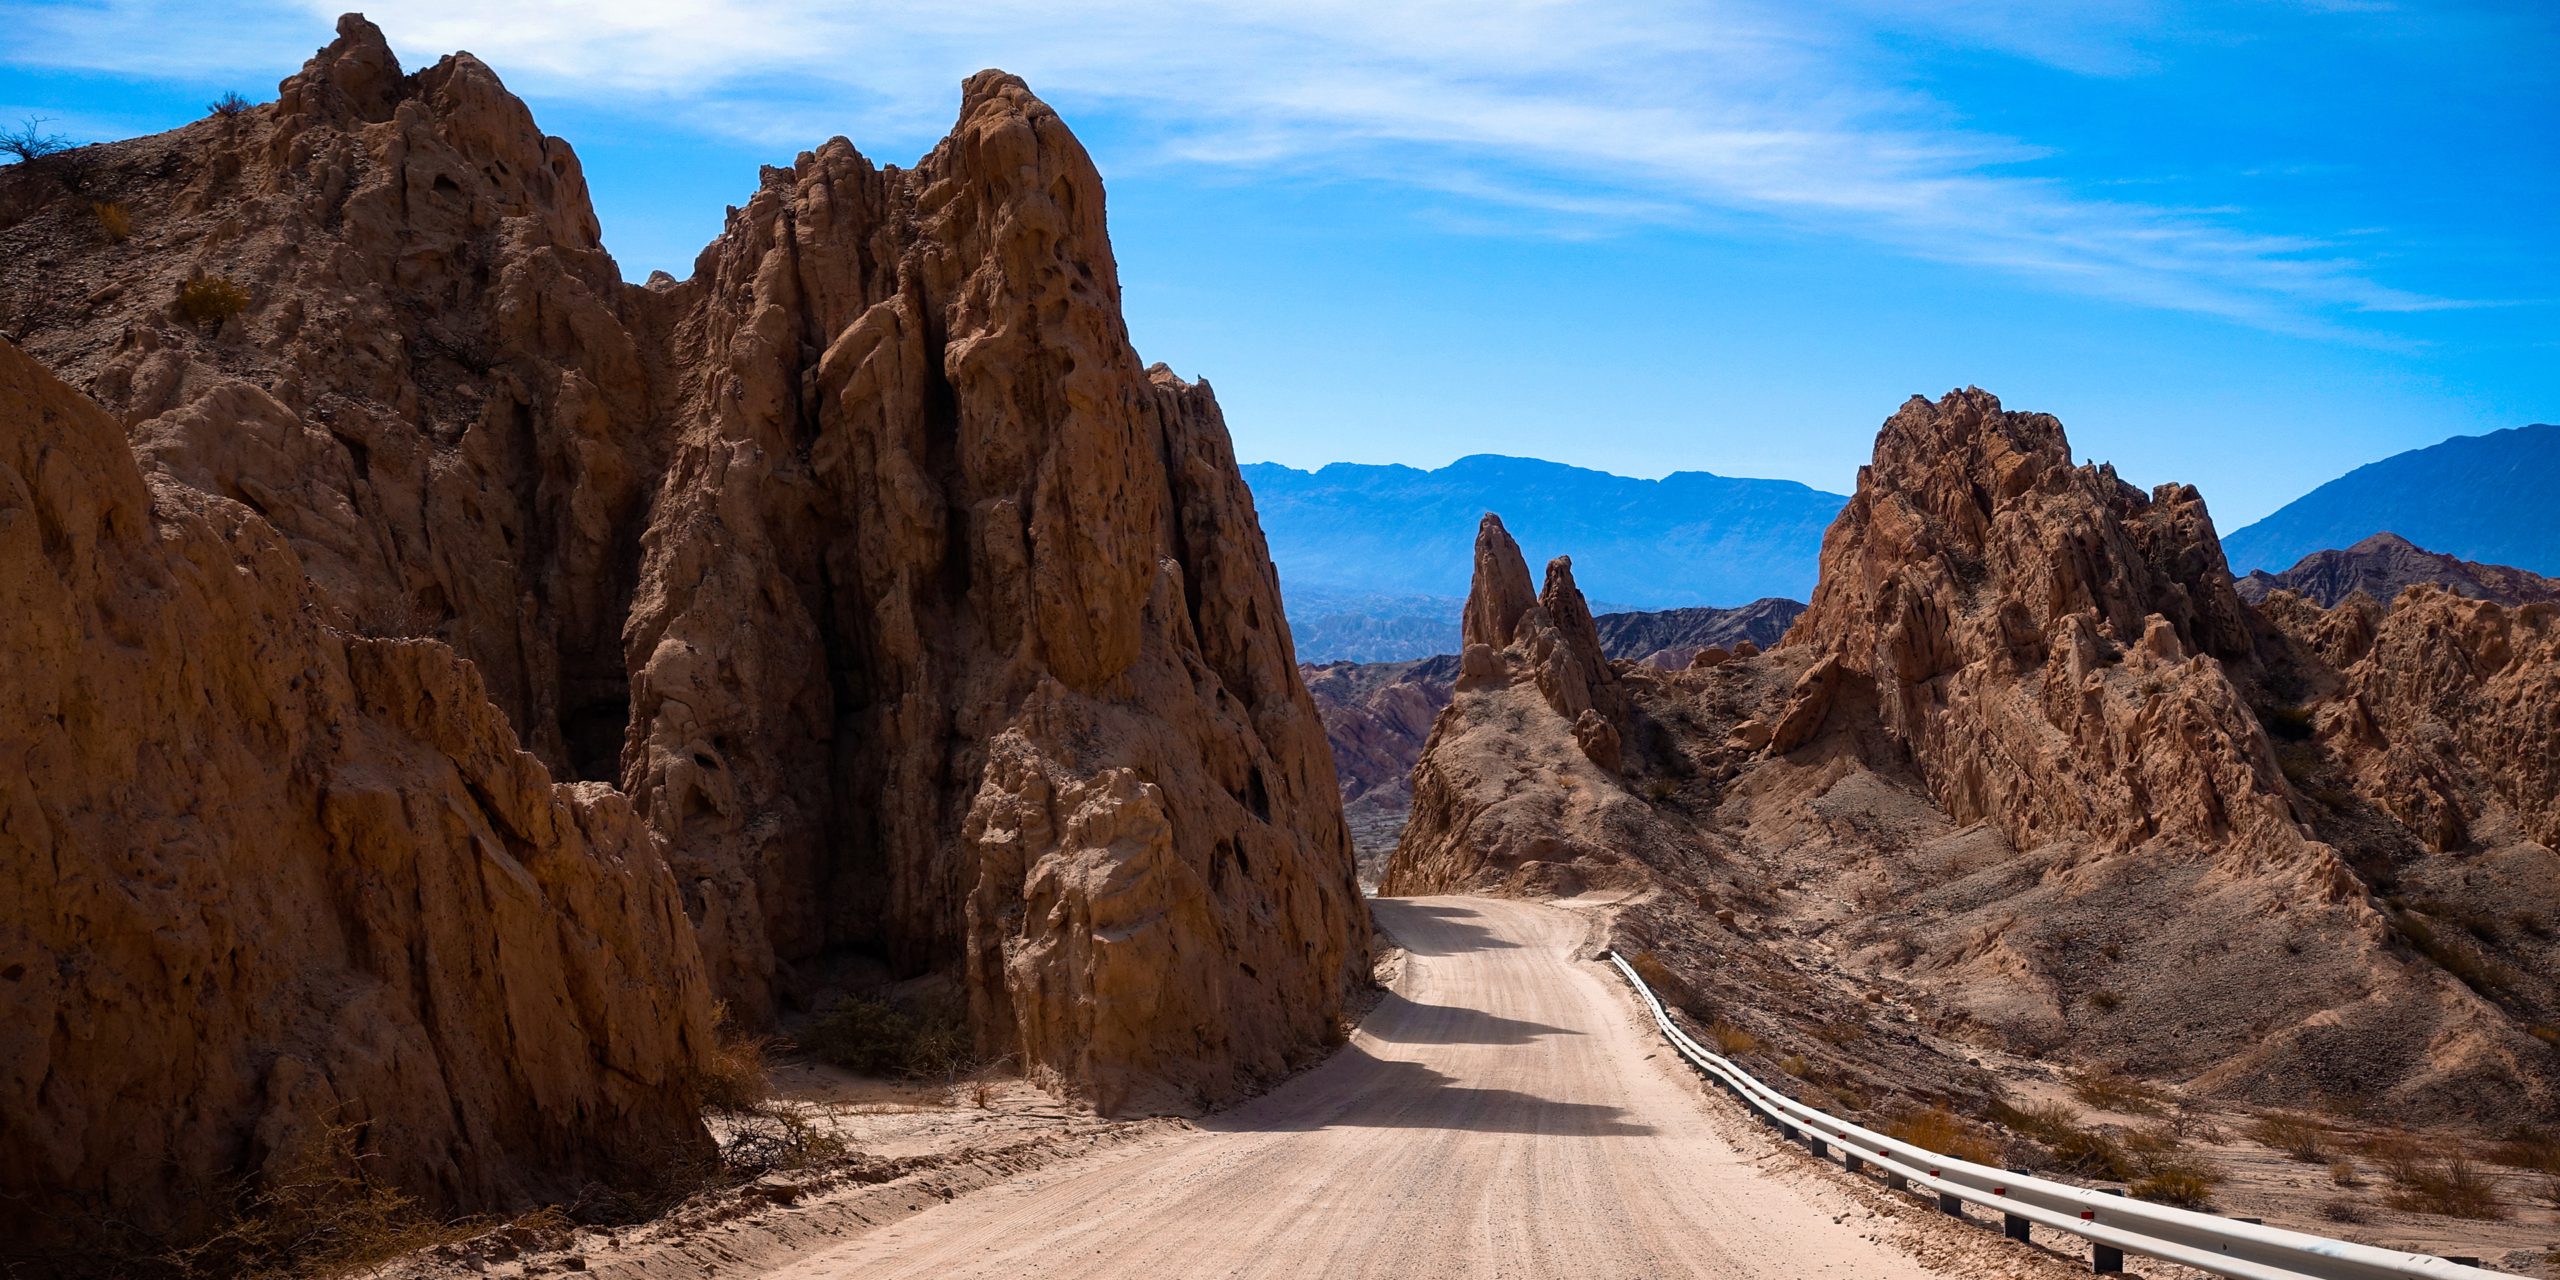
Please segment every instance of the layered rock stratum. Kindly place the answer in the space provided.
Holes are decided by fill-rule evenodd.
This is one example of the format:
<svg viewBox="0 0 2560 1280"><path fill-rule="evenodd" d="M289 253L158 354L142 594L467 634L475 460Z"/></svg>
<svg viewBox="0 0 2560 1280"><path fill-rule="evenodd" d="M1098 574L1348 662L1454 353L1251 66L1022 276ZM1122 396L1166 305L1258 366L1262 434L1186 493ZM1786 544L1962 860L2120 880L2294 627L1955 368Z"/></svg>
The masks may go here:
<svg viewBox="0 0 2560 1280"><path fill-rule="evenodd" d="M2412 1115L2550 1113L2560 1102L2560 1055L2530 1032L2560 1020L2552 809L2560 728L2546 713L2553 605L2506 606L2419 586L2388 609L2361 597L2328 611L2288 591L2252 607L2235 592L2202 500L2191 487L2131 488L2106 467L2075 465L2059 423L1971 390L1906 404L1884 427L1857 491L1827 536L1814 599L1778 649L1667 672L1620 664L1602 726L1552 689L1552 643L1486 629L1416 771L1414 814L1386 874L1390 891L1651 889L1620 924L1628 944L1658 950L1707 990L1739 998L1718 967L1788 937L1843 957L1873 992L1907 995L1938 1031L2031 1054L2065 1054L2259 1103L2397 1106ZM1492 527L1479 539L1477 602L1490 618L1530 615Z"/></svg>
<svg viewBox="0 0 2560 1280"><path fill-rule="evenodd" d="M602 1101L537 1125L411 1184L450 1205L577 1172L575 1161L518 1154L630 1111L634 1142L661 1134L654 1083L681 1070L709 991L749 1028L788 1019L861 974L942 981L965 994L980 1051L1111 1110L1231 1099L1322 1051L1365 964L1366 927L1320 722L1298 676L1270 562L1210 388L1141 364L1126 336L1099 175L1059 118L1010 75L972 76L952 135L912 169L874 165L839 138L764 174L686 279L628 285L605 250L576 156L468 53L405 72L376 28L354 15L270 104L74 154L76 163L2 170L0 329L112 415L161 503L192 502L258 534L301 628L388 684L356 686L434 731L491 790L465 793L524 866L622 857L691 922L657 947L648 998L683 1014L610 1034L638 1039L628 1081L586 1080ZM367 889L432 914L447 869L392 848ZM123 622L52 635L62 663L125 661ZM131 854L174 877L184 847L255 860L213 821L183 841ZM243 292L236 315L188 315L176 302L188 282L213 278ZM117 1124L147 1129L192 1095L172 1087L128 1095ZM307 1019L345 995L253 985L276 1018ZM475 1050L455 1061L452 1089L496 1089L511 1068ZM136 1009L196 999L175 967L131 990ZM354 1075L313 1095L432 1110ZM173 805L184 775L144 756L138 785ZM464 981L467 954L436 950L414 982ZM194 1103L230 1125L257 1108L236 1088ZM98 1143L100 1167L132 1176L151 1152ZM27 907L69 922L91 907L45 891ZM127 211L130 238L101 234L98 202ZM31 710L0 741L58 731ZM332 839L400 844L360 823ZM625 1069L600 1049L585 1072Z"/></svg>

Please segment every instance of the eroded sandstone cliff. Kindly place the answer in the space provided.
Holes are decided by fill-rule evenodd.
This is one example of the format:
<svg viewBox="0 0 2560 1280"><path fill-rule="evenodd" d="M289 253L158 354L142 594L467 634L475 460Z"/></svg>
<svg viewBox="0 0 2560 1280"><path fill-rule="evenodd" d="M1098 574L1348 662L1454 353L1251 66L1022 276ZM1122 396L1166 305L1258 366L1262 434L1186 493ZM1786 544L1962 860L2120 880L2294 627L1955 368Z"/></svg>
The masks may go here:
<svg viewBox="0 0 2560 1280"><path fill-rule="evenodd" d="M1319 721L1297 676L1270 563L1211 392L1137 360L1123 326L1098 174L1059 118L1009 75L972 77L952 136L912 169L875 166L840 138L765 173L687 281L627 285L603 248L576 157L467 53L405 73L378 31L354 15L270 104L79 153L77 167L5 171L0 325L119 419L153 484L256 517L309 585L308 624L396 655L409 637L449 643L478 675L445 715L514 735L597 811L639 815L613 839L663 845L715 994L748 1024L788 1015L862 975L939 976L966 991L982 1051L1113 1109L1231 1098L1321 1051L1365 965L1366 927ZM199 278L237 285L246 304L231 316L187 312L176 299ZM101 235L92 206L112 200L132 219L129 239Z"/></svg>
<svg viewBox="0 0 2560 1280"><path fill-rule="evenodd" d="M557 784L518 743L472 666L438 641L364 638L330 626L287 539L245 506L139 470L117 424L10 344L0 343L0 874L0 1257L44 1271L70 1264L56 1249L186 1238L220 1220L235 1179L339 1157L334 1129L350 1129L372 1172L448 1210L574 1197L588 1182L626 1183L708 1150L693 1079L710 1042L711 997L660 843L620 794L598 783Z"/></svg>
<svg viewBox="0 0 2560 1280"><path fill-rule="evenodd" d="M2030 1053L2071 1053L2230 1096L2481 1116L2560 1104L2560 1060L2528 1030L2555 1022L2552 809L2560 735L2549 715L2551 605L2512 609L2419 588L2387 613L2363 600L2326 612L2285 593L2258 611L2236 596L2201 498L2181 485L2139 493L2104 467L2075 465L2058 423L1970 390L1908 404L1886 423L1858 491L1828 535L1815 599L1778 650L1678 671L1617 671L1619 764L1605 769L1580 745L1602 737L1499 621L1530 614L1493 537L1479 540L1479 600L1488 621L1465 666L1487 693L1453 700L1417 767L1415 815L1389 866L1391 891L1462 885L1523 890L1634 882L1656 890L1621 926L1699 974L1768 935L1819 939L1882 990L1908 994L1939 1029Z"/></svg>

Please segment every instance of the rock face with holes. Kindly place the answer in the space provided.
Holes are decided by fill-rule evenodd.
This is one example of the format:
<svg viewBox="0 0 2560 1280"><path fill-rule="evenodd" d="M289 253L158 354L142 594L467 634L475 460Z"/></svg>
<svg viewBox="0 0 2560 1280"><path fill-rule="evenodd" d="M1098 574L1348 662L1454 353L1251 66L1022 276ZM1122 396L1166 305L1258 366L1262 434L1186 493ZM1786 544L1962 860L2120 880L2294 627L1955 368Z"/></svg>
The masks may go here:
<svg viewBox="0 0 2560 1280"><path fill-rule="evenodd" d="M660 843L620 794L598 783L557 784L518 744L473 667L437 641L363 638L327 625L290 543L245 506L139 470L116 423L12 346L0 346L0 814L0 1239L0 1258L51 1275L111 1224L115 1244L189 1237L214 1224L230 1180L336 1158L332 1128L353 1127L374 1173L455 1211L575 1197L589 1182L630 1183L708 1151L694 1080L711 1037L709 989Z"/></svg>
<svg viewBox="0 0 2560 1280"><path fill-rule="evenodd" d="M354 15L270 104L82 153L76 194L42 173L0 170L0 256L34 267L0 282L0 326L121 420L147 474L259 515L311 582L313 624L383 639L434 637L470 660L489 708L551 773L617 789L666 850L716 996L749 1024L790 1016L851 971L942 977L966 991L981 1051L1115 1110L1233 1098L1321 1051L1366 963L1366 925L1320 723L1297 674L1270 562L1210 389L1140 363L1125 333L1099 175L1059 118L1009 75L971 77L952 136L911 169L873 165L838 138L764 175L686 280L627 285L604 249L575 156L467 53L406 73L374 27ZM222 277L247 293L237 315L190 314L177 300L194 277ZM113 199L131 212L130 240L101 237L90 204Z"/></svg>

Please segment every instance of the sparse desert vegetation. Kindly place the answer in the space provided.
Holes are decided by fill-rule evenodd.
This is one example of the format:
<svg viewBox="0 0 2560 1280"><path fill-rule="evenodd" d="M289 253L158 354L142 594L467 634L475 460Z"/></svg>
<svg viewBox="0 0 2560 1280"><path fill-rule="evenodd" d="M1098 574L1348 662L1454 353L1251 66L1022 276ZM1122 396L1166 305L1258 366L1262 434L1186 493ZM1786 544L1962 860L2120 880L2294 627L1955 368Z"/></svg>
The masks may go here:
<svg viewBox="0 0 2560 1280"><path fill-rule="evenodd" d="M178 288L174 302L175 311L183 319L199 328L216 329L245 310L251 300L248 290L227 277L218 275L196 275L183 282Z"/></svg>

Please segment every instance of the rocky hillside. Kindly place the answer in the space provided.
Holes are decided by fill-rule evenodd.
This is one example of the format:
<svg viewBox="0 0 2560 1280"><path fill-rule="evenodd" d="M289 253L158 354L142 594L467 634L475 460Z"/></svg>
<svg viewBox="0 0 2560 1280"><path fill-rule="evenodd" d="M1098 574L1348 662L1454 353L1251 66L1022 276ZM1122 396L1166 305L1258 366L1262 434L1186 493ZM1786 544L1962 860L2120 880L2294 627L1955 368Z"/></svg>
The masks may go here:
<svg viewBox="0 0 2560 1280"><path fill-rule="evenodd" d="M2225 551L2235 569L2275 571L2322 550L2349 547L2379 532L2392 531L2425 547L2470 561L2519 567L2538 574L2560 575L2560 530L2548 517L2543 496L2560 484L2560 425L2538 424L2448 440L2360 467L2224 538Z"/></svg>
<svg viewBox="0 0 2560 1280"><path fill-rule="evenodd" d="M2365 601L2326 611L2288 592L2255 609L2233 592L2202 499L2184 486L2137 492L2104 467L2074 466L2059 423L1969 391L1909 403L1886 424L1858 490L1825 541L1821 584L1781 648L1676 672L1621 664L1584 699L1568 696L1590 661L1550 617L1572 614L1555 575L1534 608L1504 538L1481 541L1471 637L1457 692L1416 769L1414 815L1386 877L1399 893L1467 886L1538 892L1607 884L1662 888L1621 927L1713 992L1723 963L1788 937L1843 960L1866 991L1910 1002L1928 1026L2022 1054L2074 1056L2226 1097L2299 1105L2305 1098L2480 1119L2560 1107L2560 1056L2540 1035L2560 1020L2551 820L2560 728L2529 708L2552 679L2552 605L2510 608L2421 587L2387 614Z"/></svg>
<svg viewBox="0 0 2560 1280"><path fill-rule="evenodd" d="M2422 549L2396 534L2381 532L2344 549L2313 552L2282 573L2252 572L2235 583L2241 598L2262 605L2276 591L2293 591L2323 607L2334 607L2359 591L2386 606L2408 588L2422 584L2440 585L2458 596L2510 605L2560 600L2560 581L2506 566L2480 564Z"/></svg>
<svg viewBox="0 0 2560 1280"><path fill-rule="evenodd" d="M359 654L459 653L472 677L405 675L441 692L384 710L478 743L510 730L531 754L452 809L332 819L330 839L381 843L378 873L337 893L417 898L409 822L527 865L664 852L692 930L652 962L707 973L711 991L750 1027L788 1016L865 975L934 979L965 996L981 1051L1114 1110L1230 1098L1320 1053L1365 962L1366 926L1319 719L1297 675L1271 563L1209 388L1143 365L1127 343L1098 174L1057 116L1008 75L973 76L952 135L912 169L874 165L839 138L765 173L686 280L627 285L603 248L576 157L467 53L407 73L374 27L354 16L269 105L0 172L0 329L121 422L151 484L272 534L271 564L308 592L307 623ZM544 1101L564 1114L471 1157L528 1185L571 1174L555 1126L601 1124L664 1099L581 1105L679 1073L688 1024L623 1025L608 1034L633 1040L633 1084L599 1046ZM169 1127L178 1100L234 1129L262 1114L258 1091L316 1098L275 1046L244 1049L255 1085L121 1095L120 1133ZM145 855L217 868L267 849L233 848L229 817ZM488 952L420 951L407 980L433 990L489 979ZM348 991L250 978L274 1017L324 1019ZM190 971L174 964L122 995L94 982L65 997L168 1010ZM70 664L119 661L137 622L51 636ZM505 1177L443 1166L414 1185L437 1203L468 1205ZM543 773L591 784L536 817L470 818L526 797ZM87 1160L139 1186L158 1155L90 1136ZM363 1051L412 1073L434 1062L400 1043L396 1001ZM467 1053L449 1087L504 1093L502 1054ZM429 1106L351 1074L328 1087L377 1108ZM103 907L46 891L40 909L65 929ZM174 804L191 784L145 755L141 783ZM626 999L704 1006L672 977ZM0 726L0 744L47 731L34 711ZM492 893L583 892L535 875ZM114 1084L74 1082L67 1063L46 1087L66 1097ZM94 212L111 202L130 220L119 237ZM272 928L236 936L282 951Z"/></svg>
<svg viewBox="0 0 2560 1280"><path fill-rule="evenodd" d="M1410 776L1437 715L1449 703L1459 669L1458 655L1450 654L1402 662L1302 664L1300 670L1323 720L1364 881L1375 884L1404 826L1411 804ZM1687 666L1704 650L1754 652L1777 641L1804 606L1792 600L1766 599L1738 609L1689 609L1599 615L1594 621L1604 654L1659 666Z"/></svg>
<svg viewBox="0 0 2560 1280"><path fill-rule="evenodd" d="M1800 601L1771 597L1732 609L1692 608L1600 614L1595 620L1604 651L1612 658L1626 658L1659 667L1687 667L1701 652L1712 647L1732 650L1746 644L1762 649L1776 645L1805 607Z"/></svg>
<svg viewBox="0 0 2560 1280"><path fill-rule="evenodd" d="M189 1238L214 1225L239 1174L307 1176L343 1158L332 1131L354 1126L377 1173L460 1208L574 1198L588 1183L629 1184L708 1151L694 1080L712 1037L710 990L658 839L619 793L599 783L555 783L518 742L472 666L438 641L363 637L329 626L288 540L246 506L140 470L116 423L8 343L0 343L0 648L10 673L0 698L0 1114L0 1261L50 1275L99 1258L74 1251Z"/></svg>

